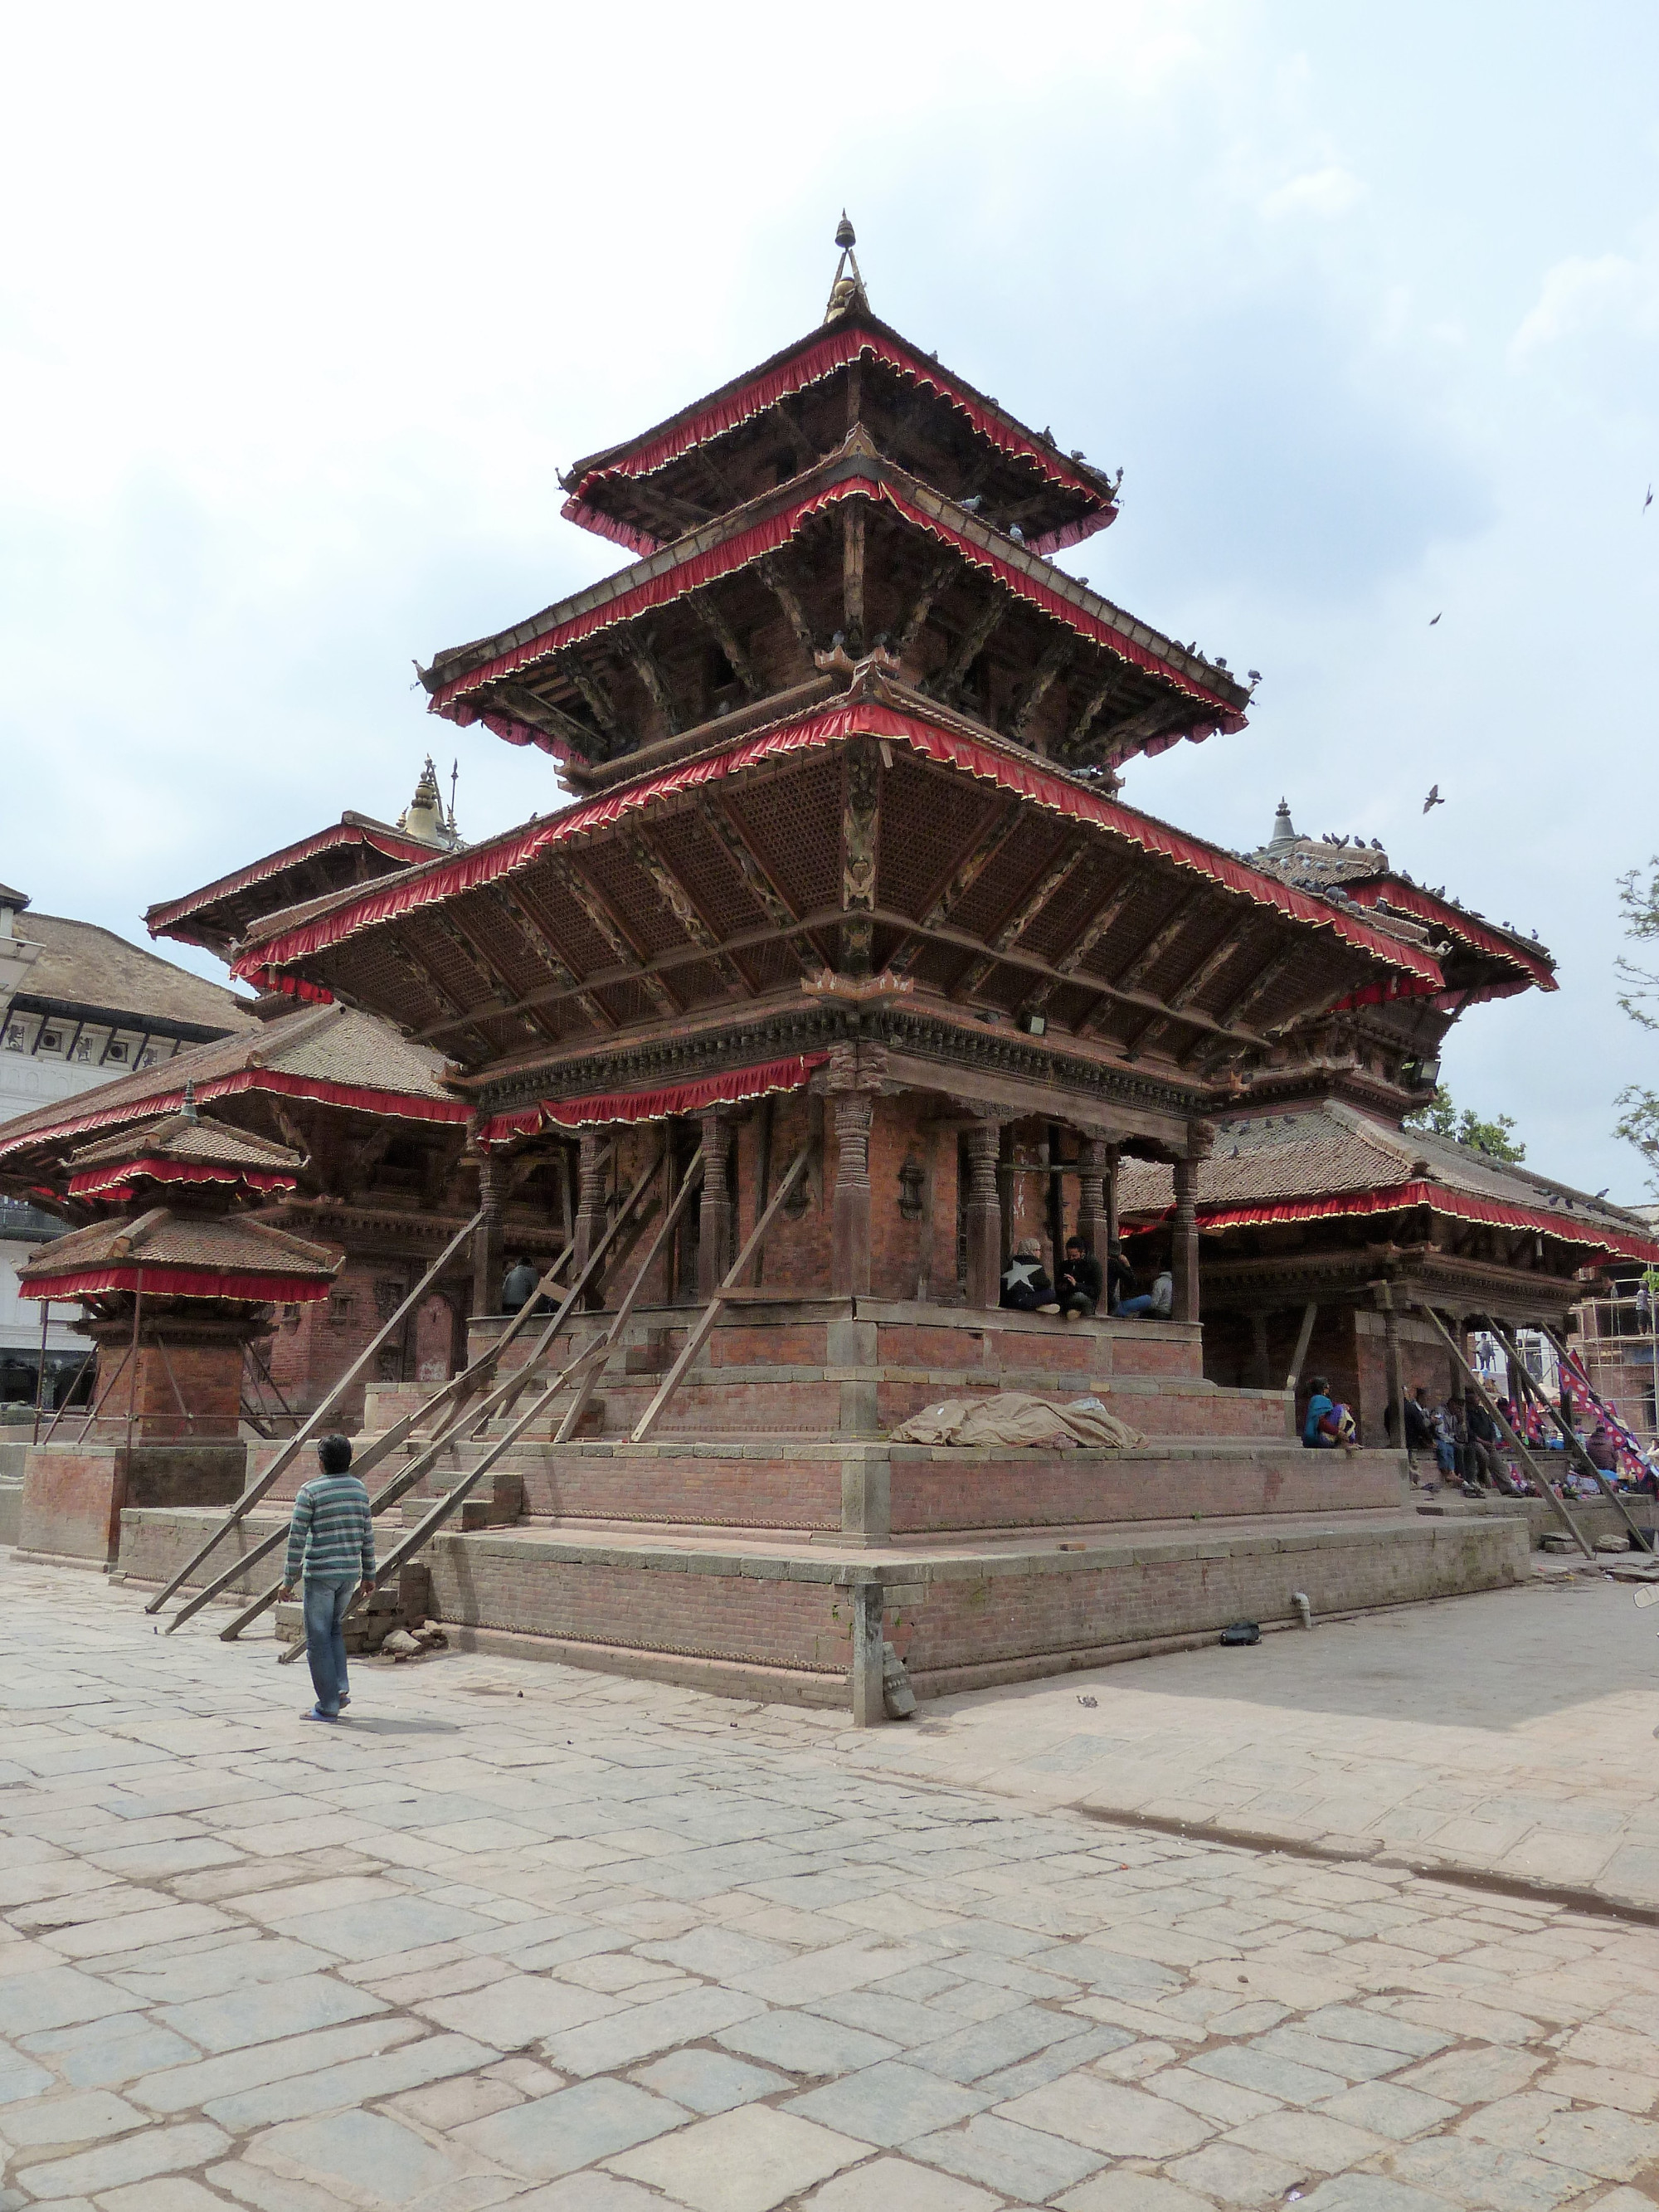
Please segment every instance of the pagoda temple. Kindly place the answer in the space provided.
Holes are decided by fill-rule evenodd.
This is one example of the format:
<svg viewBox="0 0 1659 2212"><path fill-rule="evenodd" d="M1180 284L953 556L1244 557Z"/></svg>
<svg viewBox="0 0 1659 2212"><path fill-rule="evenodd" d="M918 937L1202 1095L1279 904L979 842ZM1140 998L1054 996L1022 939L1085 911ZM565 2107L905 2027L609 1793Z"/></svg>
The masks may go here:
<svg viewBox="0 0 1659 2212"><path fill-rule="evenodd" d="M293 1190L301 1158L293 1151L201 1115L188 1081L179 1112L131 1125L74 1153L68 1196L94 1219L46 1245L19 1272L23 1297L80 1304L80 1331L97 1351L97 1389L89 1411L61 1411L26 1467L21 1542L33 1556L103 1564L115 1555L126 1507L222 1505L240 1493L246 1469L240 1415L245 1349L277 1304L299 1305L326 1297L338 1262L326 1251L275 1228L250 1211L272 1194Z"/></svg>
<svg viewBox="0 0 1659 2212"><path fill-rule="evenodd" d="M568 473L567 514L636 556L617 574L485 638L439 653L421 673L434 714L546 751L574 803L507 833L245 921L233 969L264 994L369 1015L447 1062L442 1088L471 1115L483 1225L475 1281L495 1282L507 1186L570 1185L569 1267L545 1327L475 1311L469 1348L482 1376L509 1376L462 1418L434 1407L409 1479L441 1612L465 1639L881 1717L883 1672L903 1666L922 1694L1060 1669L1223 1626L1492 1585L1522 1571L1524 1524L1436 1525L1411 1511L1399 1453L1303 1454L1283 1387L1219 1383L1204 1373L1197 1205L1202 1167L1238 1097L1329 1056L1325 1023L1366 1010L1381 1082L1421 1092L1421 1042L1409 1010L1459 987L1455 955L1395 902L1333 898L1122 804L1124 762L1243 729L1252 686L1060 571L1048 556L1114 520L1117 483L975 389L872 314L848 236L825 320L766 364ZM1131 1171L1169 1177L1174 1312L1167 1322L1061 1319L999 1310L1000 1278L1018 1241L1103 1243ZM1107 1400L1127 1440L1074 1448L904 1442L893 1432L929 1405L1016 1393ZM123 1570L164 1583L203 1540L200 1516L128 1512ZM488 1501L443 1520L456 1502L490 1475Z"/></svg>
<svg viewBox="0 0 1659 2212"><path fill-rule="evenodd" d="M1634 1212L1413 1123L1435 1091L1444 1036L1469 1007L1528 990L1555 990L1554 962L1535 938L1490 921L1391 866L1379 842L1351 835L1301 837L1281 800L1268 841L1249 859L1295 887L1411 931L1445 975L1441 991L1352 1001L1297 1018L1217 1121L1213 1152L1200 1166L1194 1207L1205 1261L1205 1372L1218 1381L1266 1385L1291 1372L1309 1314L1301 1369L1322 1373L1357 1415L1368 1442L1398 1437L1398 1398L1422 1384L1436 1403L1465 1386L1431 1312L1457 1341L1495 1319L1514 1331L1547 1328L1565 1338L1589 1274L1659 1261L1651 1224ZM1139 1160L1126 1165L1121 1196L1122 1225L1130 1255L1157 1253L1174 1218L1175 1194L1169 1169Z"/></svg>
<svg viewBox="0 0 1659 2212"><path fill-rule="evenodd" d="M229 1126L289 1147L299 1162L287 1186L265 1194L259 1217L271 1225L327 1247L339 1267L323 1299L277 1302L250 1348L247 1413L275 1440L317 1405L477 1207L477 1154L467 1152L471 1109L447 1086L449 1063L441 1049L412 1042L374 1014L340 1004L272 993L254 1002L255 1025L0 1126L0 1188L80 1224L87 1213L73 1186L75 1155L96 1133L112 1137L179 1109L187 1080L198 1102ZM240 933L263 915L342 888L386 882L413 864L461 848L428 757L410 804L394 824L356 811L182 896L152 905L145 918L152 935L202 946L228 962ZM500 1282L475 1285L473 1251L463 1248L374 1366L337 1404L337 1419L348 1428L362 1421L366 1387L441 1382L465 1361L466 1322L475 1305L493 1310ZM498 1243L544 1262L568 1234L574 1189L560 1163L528 1162L502 1179Z"/></svg>

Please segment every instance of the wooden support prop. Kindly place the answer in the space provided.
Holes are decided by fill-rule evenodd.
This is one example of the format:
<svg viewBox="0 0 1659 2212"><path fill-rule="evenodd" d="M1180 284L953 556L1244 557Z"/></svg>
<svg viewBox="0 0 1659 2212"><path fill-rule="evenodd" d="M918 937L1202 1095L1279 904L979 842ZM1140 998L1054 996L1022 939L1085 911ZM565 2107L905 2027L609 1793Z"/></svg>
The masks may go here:
<svg viewBox="0 0 1659 2212"><path fill-rule="evenodd" d="M83 1442L127 1367L131 1358L131 1348L128 1346L108 1381L98 1394L88 1415L75 1439L77 1444ZM46 1439L50 1440L51 1428Z"/></svg>
<svg viewBox="0 0 1659 2212"><path fill-rule="evenodd" d="M1418 1309L1437 1330L1467 1382L1512 1450L1518 1455L1542 1496L1547 1500L1585 1557L1594 1559L1594 1548L1576 1522L1565 1501L1559 1497L1526 1446L1492 1401L1455 1341L1435 1312L1426 1305L1420 1305Z"/></svg>
<svg viewBox="0 0 1659 2212"><path fill-rule="evenodd" d="M728 1292L736 1288L762 1245L779 1211L806 1170L812 1149L811 1142L801 1146L744 1245L689 1334L685 1344L633 1432L631 1441L635 1443L646 1442L713 1330Z"/></svg>
<svg viewBox="0 0 1659 2212"><path fill-rule="evenodd" d="M432 1283L482 1220L482 1209L457 1232L416 1286L356 1360L343 1374L262 1476L246 1488L221 1525L144 1610L153 1615L160 1610L261 1498L267 1494L291 1463L303 1444L316 1434L344 1392L369 1367L380 1348L426 1292Z"/></svg>
<svg viewBox="0 0 1659 2212"><path fill-rule="evenodd" d="M1543 1407L1562 1434L1568 1452L1583 1473L1589 1474L1621 1517L1637 1550L1647 1553L1650 1547L1644 1534L1632 1518L1615 1486L1609 1480L1605 1471L1597 1468L1557 1406L1538 1388L1520 1355L1520 1347L1508 1327L1487 1315L1487 1323L1520 1371L1524 1389ZM1570 1355L1550 1326L1541 1323L1542 1332L1555 1350L1564 1372ZM1593 1392L1589 1393L1600 1409L1606 1411Z"/></svg>
<svg viewBox="0 0 1659 2212"><path fill-rule="evenodd" d="M368 1587L375 1590L389 1581L459 1509L484 1478L579 1371L598 1362L606 1346L602 1338L587 1346L544 1389L529 1407L460 1481L435 1501L430 1511L392 1550L377 1566ZM293 1663L307 1649L302 1638L279 1654L278 1665ZM398 1496L411 1485L412 1479L400 1475L388 1491L395 1489ZM361 1589L348 1607L347 1619L361 1601ZM235 1629L250 1613L230 1626ZM228 1639L231 1629L221 1632Z"/></svg>
<svg viewBox="0 0 1659 2212"><path fill-rule="evenodd" d="M1303 1366L1306 1358L1318 1310L1317 1301L1310 1300L1305 1306L1291 1369L1285 1382L1285 1389L1293 1395L1298 1389Z"/></svg>
<svg viewBox="0 0 1659 2212"><path fill-rule="evenodd" d="M1596 1468L1585 1451L1582 1455L1603 1491L1623 1517L1638 1550L1652 1550L1644 1533L1633 1521L1617 1487L1607 1478L1605 1471ZM1617 1419L1589 1382L1588 1369L1581 1360L1575 1363L1583 1379L1581 1386L1605 1421ZM1545 1322L1541 1330L1554 1348L1563 1373L1569 1373L1568 1363L1575 1358L1554 1329ZM1519 1347L1505 1340L1505 1348L1514 1364L1530 1382L1530 1374L1519 1357Z"/></svg>
<svg viewBox="0 0 1659 2212"><path fill-rule="evenodd" d="M54 1411L44 1437L36 1439L42 1444L49 1443L58 1423L62 1419L88 1368L96 1358L96 1346L93 1346L85 1354L71 1381L62 1402Z"/></svg>
<svg viewBox="0 0 1659 2212"><path fill-rule="evenodd" d="M704 1149L700 1146L688 1164L680 1188L668 1209L602 1340L599 1357L588 1368L554 1438L555 1443L565 1443L573 1437L611 1352L620 1340L649 1270L671 1237L703 1174Z"/></svg>
<svg viewBox="0 0 1659 2212"><path fill-rule="evenodd" d="M663 1154L662 1150L640 1178L529 1352L525 1365L476 1405L468 1398L456 1413L371 1501L371 1514L377 1516L410 1489L462 1431L475 1431L516 1399L577 1306L591 1277L601 1267L613 1242L659 1170ZM168 1633L250 1566L287 1540L286 1524L181 1610L168 1627ZM220 1632L221 1640L232 1640L275 1601L282 1586L276 1583ZM354 1463L354 1473L375 1462L374 1453ZM468 1376L483 1372L489 1354L466 1370ZM492 1352L496 1357L508 1334L505 1332ZM574 1372L580 1358L564 1372Z"/></svg>

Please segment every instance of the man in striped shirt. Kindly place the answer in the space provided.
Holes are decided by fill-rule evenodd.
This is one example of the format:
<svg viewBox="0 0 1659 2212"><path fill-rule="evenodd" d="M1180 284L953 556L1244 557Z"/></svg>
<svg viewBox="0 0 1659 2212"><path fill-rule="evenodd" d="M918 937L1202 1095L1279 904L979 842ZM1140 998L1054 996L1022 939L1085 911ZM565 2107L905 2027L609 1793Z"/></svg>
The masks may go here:
<svg viewBox="0 0 1659 2212"><path fill-rule="evenodd" d="M343 1623L354 1593L360 1586L367 1596L375 1567L374 1534L368 1492L361 1480L349 1472L353 1449L346 1437L333 1433L318 1440L320 1474L301 1487L294 1504L281 1596L289 1598L301 1577L307 1656L317 1702L307 1717L332 1723L349 1700Z"/></svg>

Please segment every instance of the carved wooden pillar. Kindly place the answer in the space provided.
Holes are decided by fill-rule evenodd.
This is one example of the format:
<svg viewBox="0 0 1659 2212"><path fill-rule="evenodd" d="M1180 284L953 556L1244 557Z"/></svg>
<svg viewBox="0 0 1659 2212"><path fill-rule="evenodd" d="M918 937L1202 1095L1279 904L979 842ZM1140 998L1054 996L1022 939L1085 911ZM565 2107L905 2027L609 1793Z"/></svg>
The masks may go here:
<svg viewBox="0 0 1659 2212"><path fill-rule="evenodd" d="M715 1108L699 1115L704 1167L699 1204L698 1257L698 1293L702 1299L712 1298L731 1264L733 1205L728 1181L731 1121L729 1111Z"/></svg>
<svg viewBox="0 0 1659 2212"><path fill-rule="evenodd" d="M1175 1207L1172 1228L1173 1320L1196 1323L1200 1319L1199 1249L1195 1212L1198 1160L1190 1158L1176 1161L1174 1167Z"/></svg>
<svg viewBox="0 0 1659 2212"><path fill-rule="evenodd" d="M1247 1381L1249 1387L1265 1390L1271 1386L1271 1371L1269 1364L1268 1316L1265 1311L1250 1313L1251 1352Z"/></svg>
<svg viewBox="0 0 1659 2212"><path fill-rule="evenodd" d="M1103 1140L1091 1139L1081 1141L1079 1147L1079 1195L1075 1233L1081 1241L1086 1252L1104 1261L1106 1251L1107 1224L1105 1185L1107 1165L1107 1149Z"/></svg>
<svg viewBox="0 0 1659 2212"><path fill-rule="evenodd" d="M602 1237L606 1226L605 1191L606 1168L605 1162L606 1138L602 1129L583 1130L579 1137L579 1163L573 1273L579 1273ZM597 1281L584 1292L583 1305L591 1309L601 1305L603 1292Z"/></svg>
<svg viewBox="0 0 1659 2212"><path fill-rule="evenodd" d="M840 966L843 974L866 977L871 972L878 849L879 771L875 753L866 745L856 742L848 746L845 756L842 850L842 868Z"/></svg>
<svg viewBox="0 0 1659 2212"><path fill-rule="evenodd" d="M1001 1132L1001 1124L990 1119L972 1122L966 1132L969 1177L965 1204L967 1265L966 1302L969 1307L990 1310L998 1306L1000 1290L1002 1222L997 1175Z"/></svg>
<svg viewBox="0 0 1659 2212"><path fill-rule="evenodd" d="M1393 1440L1395 1449L1402 1450L1406 1449L1403 1372L1397 1315L1390 1287L1382 1290L1385 1344L1384 1350L1386 1401L1392 1415Z"/></svg>
<svg viewBox="0 0 1659 2212"><path fill-rule="evenodd" d="M861 1091L833 1093L837 1147L837 1163L831 1215L832 1294L851 1296L869 1292L872 1277L869 1146L874 1101L872 1092Z"/></svg>
<svg viewBox="0 0 1659 2212"><path fill-rule="evenodd" d="M500 1312L503 1272L502 1177L492 1149L481 1146L477 1152L480 1204L483 1216L473 1237L473 1270L472 1314L494 1316Z"/></svg>

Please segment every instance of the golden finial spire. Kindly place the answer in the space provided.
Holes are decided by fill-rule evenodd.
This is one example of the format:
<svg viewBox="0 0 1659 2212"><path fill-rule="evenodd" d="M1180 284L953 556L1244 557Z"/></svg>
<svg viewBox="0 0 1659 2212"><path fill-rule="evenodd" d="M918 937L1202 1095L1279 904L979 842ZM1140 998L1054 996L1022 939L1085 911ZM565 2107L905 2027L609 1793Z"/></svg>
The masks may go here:
<svg viewBox="0 0 1659 2212"><path fill-rule="evenodd" d="M855 304L868 308L869 304L854 252L857 236L844 208L835 234L835 242L841 253L824 318L826 323L838 317Z"/></svg>

